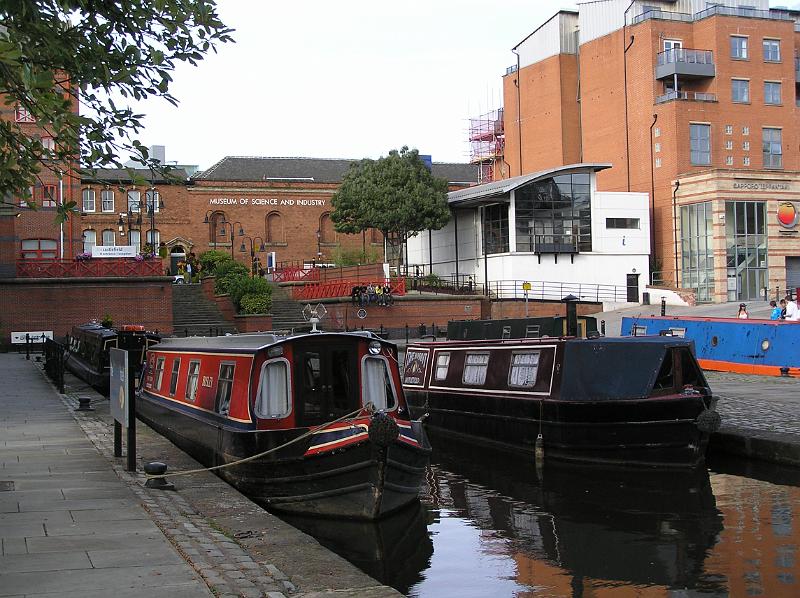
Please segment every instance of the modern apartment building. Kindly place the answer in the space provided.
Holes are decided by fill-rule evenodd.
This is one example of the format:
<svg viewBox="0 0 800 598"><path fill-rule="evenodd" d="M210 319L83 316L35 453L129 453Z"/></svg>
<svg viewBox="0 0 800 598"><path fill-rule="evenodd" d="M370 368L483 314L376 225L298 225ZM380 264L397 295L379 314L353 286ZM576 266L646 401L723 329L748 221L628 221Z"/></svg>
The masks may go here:
<svg viewBox="0 0 800 598"><path fill-rule="evenodd" d="M578 4L578 11L560 11L513 48L517 61L504 75L504 161L509 177L573 163L609 162L614 167L597 173L597 190L646 192L650 194L652 277L657 282L695 290L699 301L748 300L800 285L800 170L798 105L800 72L796 55L800 42L800 11L769 7L768 0L727 0L719 3L696 0L597 0Z"/></svg>

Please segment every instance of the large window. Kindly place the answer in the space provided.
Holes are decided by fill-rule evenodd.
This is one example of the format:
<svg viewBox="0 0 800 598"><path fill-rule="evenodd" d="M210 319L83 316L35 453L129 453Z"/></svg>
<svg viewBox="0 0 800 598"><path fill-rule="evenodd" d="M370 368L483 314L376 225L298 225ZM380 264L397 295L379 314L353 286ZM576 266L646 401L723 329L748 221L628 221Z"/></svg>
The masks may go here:
<svg viewBox="0 0 800 598"><path fill-rule="evenodd" d="M509 252L508 206L505 204L495 204L484 207L483 218L484 252L487 254Z"/></svg>
<svg viewBox="0 0 800 598"><path fill-rule="evenodd" d="M146 198L146 203L148 214L151 210L154 212L159 212L160 206L160 201L159 192L155 189L150 189L145 192Z"/></svg>
<svg viewBox="0 0 800 598"><path fill-rule="evenodd" d="M25 239L21 241L21 251L22 259L31 260L55 259L57 250L57 241L49 239Z"/></svg>
<svg viewBox="0 0 800 598"><path fill-rule="evenodd" d="M728 300L746 300L757 299L763 296L763 290L767 285L767 267L766 202L744 201L728 201L726 205L726 249L728 288Z"/></svg>
<svg viewBox="0 0 800 598"><path fill-rule="evenodd" d="M731 36L730 40L731 50L731 58L743 60L748 58L748 38L743 36Z"/></svg>
<svg viewBox="0 0 800 598"><path fill-rule="evenodd" d="M705 202L681 207L680 217L681 235L681 287L695 290L698 301L708 302L712 300L714 289L714 274L712 202Z"/></svg>
<svg viewBox="0 0 800 598"><path fill-rule="evenodd" d="M690 156L691 164L696 165L711 165L711 145L710 138L711 126L708 124L693 124L690 124Z"/></svg>
<svg viewBox="0 0 800 598"><path fill-rule="evenodd" d="M102 246L115 246L115 231L110 229L102 230Z"/></svg>
<svg viewBox="0 0 800 598"><path fill-rule="evenodd" d="M763 168L782 168L782 133L781 129L775 128L764 128L762 131L763 157Z"/></svg>
<svg viewBox="0 0 800 598"><path fill-rule="evenodd" d="M741 79L732 79L732 83L731 87L732 91L732 101L738 103L750 103L749 88L749 80Z"/></svg>
<svg viewBox="0 0 800 598"><path fill-rule="evenodd" d="M774 39L763 39L763 59L767 62L778 62L781 60L780 49L780 40Z"/></svg>
<svg viewBox="0 0 800 598"><path fill-rule="evenodd" d="M262 370L255 407L255 414L261 418L279 418L287 416L291 410L289 369L286 360L278 360L265 363Z"/></svg>
<svg viewBox="0 0 800 598"><path fill-rule="evenodd" d="M141 235L139 230L131 230L129 236L129 244L134 247L137 253L139 253L141 249Z"/></svg>
<svg viewBox="0 0 800 598"><path fill-rule="evenodd" d="M96 246L96 242L97 238L96 231L91 229L83 230L83 251L86 253L91 253L93 247Z"/></svg>
<svg viewBox="0 0 800 598"><path fill-rule="evenodd" d="M489 359L489 353L466 353L463 375L463 383L471 385L483 385L485 382Z"/></svg>
<svg viewBox="0 0 800 598"><path fill-rule="evenodd" d="M133 189L127 191L127 198L128 210L134 213L139 212L141 207L141 202L140 191Z"/></svg>
<svg viewBox="0 0 800 598"><path fill-rule="evenodd" d="M146 242L152 246L154 252L157 252L160 244L160 232L157 230L148 230L146 234Z"/></svg>
<svg viewBox="0 0 800 598"><path fill-rule="evenodd" d="M114 212L115 208L114 203L114 191L110 189L105 189L101 191L101 200L102 212Z"/></svg>
<svg viewBox="0 0 800 598"><path fill-rule="evenodd" d="M773 81L764 81L764 103L771 105L781 105L781 83Z"/></svg>
<svg viewBox="0 0 800 598"><path fill-rule="evenodd" d="M590 183L590 176L587 172L568 175L562 175L539 181L517 190L515 197L516 237L516 251L544 253L572 253L592 250Z"/></svg>
<svg viewBox="0 0 800 598"><path fill-rule="evenodd" d="M95 190L88 188L82 190L82 194L83 212L94 212L96 207L95 204Z"/></svg>
<svg viewBox="0 0 800 598"><path fill-rule="evenodd" d="M230 405L235 368L235 363L222 363L220 367L218 381L216 399L216 411L222 415L227 415L230 409Z"/></svg>

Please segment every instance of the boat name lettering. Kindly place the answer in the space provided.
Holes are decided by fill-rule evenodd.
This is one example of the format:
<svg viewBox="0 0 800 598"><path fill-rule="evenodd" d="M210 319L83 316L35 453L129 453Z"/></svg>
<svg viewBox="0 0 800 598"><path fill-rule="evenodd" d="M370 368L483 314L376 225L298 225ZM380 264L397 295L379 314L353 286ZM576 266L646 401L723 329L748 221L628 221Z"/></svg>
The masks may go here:
<svg viewBox="0 0 800 598"><path fill-rule="evenodd" d="M733 189L754 190L767 190L778 191L789 190L790 187L788 183L755 182L734 182Z"/></svg>
<svg viewBox="0 0 800 598"><path fill-rule="evenodd" d="M326 206L326 200L322 199L289 199L267 198L251 198L243 197L237 198L225 197L209 198L209 205L232 205L230 206L238 205L243 206L247 205L254 206L292 206L296 207L317 206Z"/></svg>
<svg viewBox="0 0 800 598"><path fill-rule="evenodd" d="M213 384L213 377L211 376L203 376L202 379L202 387L206 387L211 388Z"/></svg>

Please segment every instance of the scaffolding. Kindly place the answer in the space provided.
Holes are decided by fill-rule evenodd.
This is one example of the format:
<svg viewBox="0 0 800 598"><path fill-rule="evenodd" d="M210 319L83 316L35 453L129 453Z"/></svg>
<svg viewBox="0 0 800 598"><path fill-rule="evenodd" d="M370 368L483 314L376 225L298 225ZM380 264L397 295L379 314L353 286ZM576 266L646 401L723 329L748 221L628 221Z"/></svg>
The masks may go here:
<svg viewBox="0 0 800 598"><path fill-rule="evenodd" d="M497 167L503 162L504 143L503 107L484 114L476 118L469 119L470 162L479 165L479 183L485 183L502 177L497 177Z"/></svg>

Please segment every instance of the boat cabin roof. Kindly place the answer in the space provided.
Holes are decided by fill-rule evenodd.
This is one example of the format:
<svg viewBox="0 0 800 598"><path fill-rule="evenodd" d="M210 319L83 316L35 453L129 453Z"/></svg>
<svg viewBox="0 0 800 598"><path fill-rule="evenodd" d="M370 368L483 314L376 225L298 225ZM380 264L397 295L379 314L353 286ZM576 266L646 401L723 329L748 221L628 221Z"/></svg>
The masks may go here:
<svg viewBox="0 0 800 598"><path fill-rule="evenodd" d="M373 340L377 340L389 345L371 332L363 331L343 333L329 333L323 332L288 335L279 335L271 333L256 333L220 336L214 337L183 337L165 338L152 348L155 350L174 351L225 351L243 353L254 353L262 349L275 344L302 338L360 337Z"/></svg>
<svg viewBox="0 0 800 598"><path fill-rule="evenodd" d="M73 327L73 336L80 334L96 336L104 338L117 336L117 332L115 330L107 328L98 323L89 323Z"/></svg>

